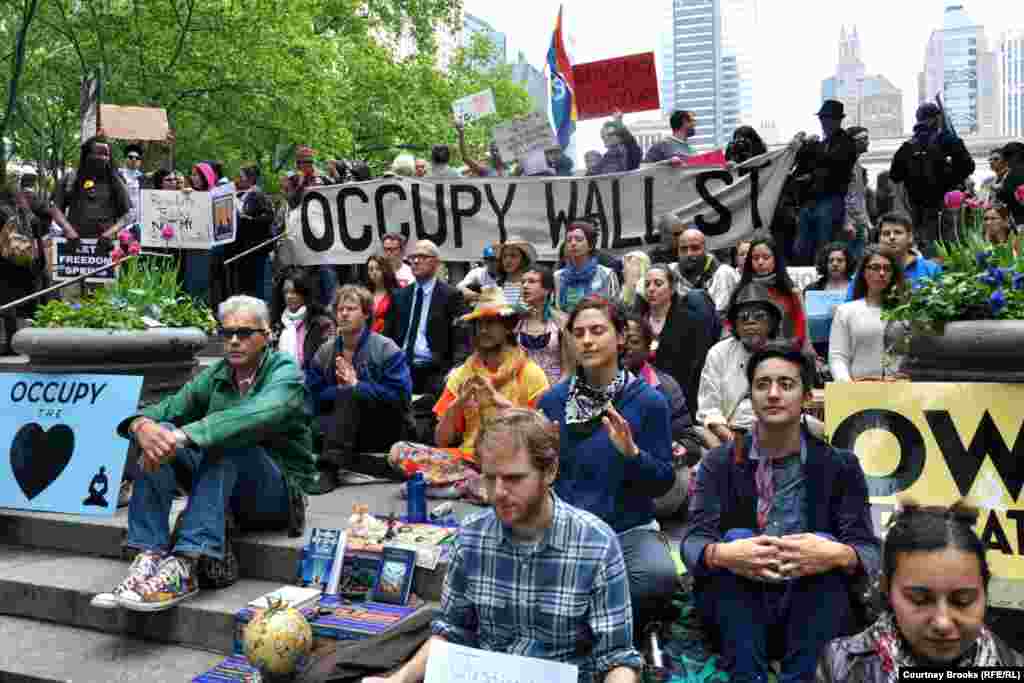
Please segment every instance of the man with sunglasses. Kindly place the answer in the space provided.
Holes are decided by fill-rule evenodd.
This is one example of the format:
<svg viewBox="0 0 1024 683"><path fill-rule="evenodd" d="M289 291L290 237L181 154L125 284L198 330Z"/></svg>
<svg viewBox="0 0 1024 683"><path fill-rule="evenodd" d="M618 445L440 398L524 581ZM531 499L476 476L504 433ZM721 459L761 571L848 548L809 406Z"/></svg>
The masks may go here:
<svg viewBox="0 0 1024 683"><path fill-rule="evenodd" d="M141 190L145 184L145 175L143 169L143 150L141 145L133 143L125 147L125 166L118 171L128 191L131 207L127 221L128 226L141 222Z"/></svg>
<svg viewBox="0 0 1024 683"><path fill-rule="evenodd" d="M92 605L107 608L121 607L138 612L163 611L197 594L199 578L221 579L206 567L235 565L228 531L234 519L244 529L288 529L291 536L301 536L305 513L304 493L314 488L316 472L306 405L306 391L300 369L289 355L269 349L270 314L265 302L245 295L226 299L218 309L226 357L199 374L173 396L120 422L117 433L132 440L141 473L135 480L129 510L127 545L138 551L126 578L111 592L95 596ZM169 531L168 517L178 483L177 474L189 474L189 504L181 514L174 537Z"/></svg>

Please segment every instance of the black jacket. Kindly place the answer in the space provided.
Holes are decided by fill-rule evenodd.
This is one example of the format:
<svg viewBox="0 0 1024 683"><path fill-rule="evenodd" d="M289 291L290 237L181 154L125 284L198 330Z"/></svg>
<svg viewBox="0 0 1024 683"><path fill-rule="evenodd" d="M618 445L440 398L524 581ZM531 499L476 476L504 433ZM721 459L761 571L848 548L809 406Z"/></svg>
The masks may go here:
<svg viewBox="0 0 1024 683"><path fill-rule="evenodd" d="M942 208L945 194L961 185L975 171L975 164L962 139L943 133L936 142L923 144L912 138L901 145L892 160L889 177L890 182L904 184L910 203L922 208Z"/></svg>
<svg viewBox="0 0 1024 683"><path fill-rule="evenodd" d="M846 195L857 156L855 143L844 130L840 129L828 141L810 142L803 145L797 154L795 175L801 182L800 200L804 203L822 197L833 195Z"/></svg>
<svg viewBox="0 0 1024 683"><path fill-rule="evenodd" d="M431 298L429 309L421 314L427 316L426 329L426 337L436 366L445 371L464 359L459 342L459 330L456 325L456 319L463 311L463 300L460 290L438 279L435 283ZM417 288L415 282L394 292L392 303L389 309L383 332L402 348L412 317L415 293Z"/></svg>

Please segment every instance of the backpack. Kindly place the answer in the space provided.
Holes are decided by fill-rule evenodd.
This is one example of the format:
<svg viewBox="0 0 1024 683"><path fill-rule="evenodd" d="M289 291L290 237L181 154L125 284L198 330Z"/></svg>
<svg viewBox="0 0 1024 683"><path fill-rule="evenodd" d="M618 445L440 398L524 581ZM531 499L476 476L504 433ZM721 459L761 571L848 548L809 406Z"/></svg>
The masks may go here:
<svg viewBox="0 0 1024 683"><path fill-rule="evenodd" d="M925 203L937 196L942 196L948 188L945 186L946 176L946 160L942 146L934 143L923 144L916 140L909 142L910 150L906 165L906 175L904 183L909 196L914 203Z"/></svg>

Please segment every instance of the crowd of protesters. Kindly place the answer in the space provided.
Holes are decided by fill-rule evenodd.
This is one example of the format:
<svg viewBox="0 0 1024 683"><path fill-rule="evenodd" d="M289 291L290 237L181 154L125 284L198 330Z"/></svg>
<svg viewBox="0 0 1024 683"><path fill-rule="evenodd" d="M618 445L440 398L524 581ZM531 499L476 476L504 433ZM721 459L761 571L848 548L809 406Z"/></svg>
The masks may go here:
<svg viewBox="0 0 1024 683"><path fill-rule="evenodd" d="M584 680L638 681L640 630L657 619L677 588L677 570L660 522L687 519L679 555L695 582L697 609L737 681L766 681L770 660L780 660L783 680L883 680L898 666L926 663L997 666L1022 660L981 625L989 571L967 511L908 509L896 515L883 551L868 516L866 478L856 457L823 441L821 423L803 412L826 368L834 381L855 381L883 373L882 301L894 289L941 272L933 247L945 235L941 202L975 170L963 144L932 104L918 109L914 137L896 153L887 181L904 209L876 215L859 156L869 148L866 129L842 129L843 104L827 100L818 112L823 136L802 137L791 179L769 231L744 239L730 255L709 253L703 232L668 215L659 221L662 244L621 258L598 248L599 228L585 219L566 226L559 263L541 263L532 244L512 237L483 249L479 266L449 283L437 244L389 233L361 269L276 264L270 243L282 214L261 188L258 166L242 166L235 181L239 239L229 247L186 258L181 276L189 293L207 298L217 310L226 355L173 396L120 423L141 458L129 503L128 545L139 551L123 582L93 605L159 612L195 595L201 585L223 585L233 563L230 536L235 528L303 528L306 494L326 494L338 487L363 452L382 453L401 474L423 473L431 497L460 497L490 506L464 523L449 570L433 638L576 663ZM46 265L31 248L56 227L67 239L109 239L137 220L139 188L210 190L227 180L218 161L197 162L185 178L168 169L142 174L142 147L128 146L125 169L115 168L110 143L96 138L83 143L80 167L61 183L48 207L33 198L33 178L23 178L4 215L29 245L29 261L3 260L6 301L34 290ZM671 116L672 135L644 154L618 114L601 129L606 150L586 154L586 174L627 172L647 163L685 164L698 120L682 110ZM990 157L995 178L976 193L988 241L1014 243L1023 208L1024 144L1010 143ZM283 213L296 208L311 187L369 179L367 164L333 159L320 172L313 149L298 148L295 171L282 177ZM803 295L786 270L792 263L816 264L821 278L806 290L847 292L825 343L811 339ZM478 176L574 174L571 161L554 148L516 164L502 159L493 145L485 162L467 158L461 125L455 124L467 173ZM402 154L390 172L428 179L456 177L448 146L438 145L427 161ZM875 622L859 618L853 587L876 578L887 588L888 607ZM192 500L173 536L165 523L177 481L175 468L190 470ZM767 151L755 130L743 126L726 149L732 163ZM389 680L421 680L430 644ZM921 608L899 586L941 595L942 607ZM940 580L930 567L942 565L956 581Z"/></svg>

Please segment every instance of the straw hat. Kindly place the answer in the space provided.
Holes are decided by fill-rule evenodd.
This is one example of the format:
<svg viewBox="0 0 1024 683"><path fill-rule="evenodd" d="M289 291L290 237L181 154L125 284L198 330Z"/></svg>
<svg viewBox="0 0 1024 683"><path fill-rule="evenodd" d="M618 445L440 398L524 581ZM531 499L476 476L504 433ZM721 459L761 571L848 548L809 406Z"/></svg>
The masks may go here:
<svg viewBox="0 0 1024 683"><path fill-rule="evenodd" d="M481 319L519 317L525 314L525 310L521 306L509 304L506 299L503 291L500 287L492 286L483 287L475 304L473 311L459 318L459 322L463 323Z"/></svg>
<svg viewBox="0 0 1024 683"><path fill-rule="evenodd" d="M523 255L523 263L520 270L525 270L536 263L538 257L535 247L527 241L517 238L510 238L498 245L496 256L499 262L502 260L505 249L512 247L519 249Z"/></svg>

